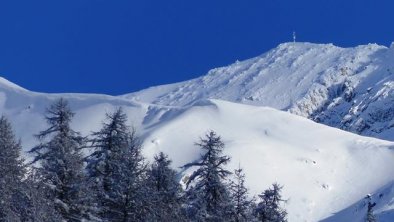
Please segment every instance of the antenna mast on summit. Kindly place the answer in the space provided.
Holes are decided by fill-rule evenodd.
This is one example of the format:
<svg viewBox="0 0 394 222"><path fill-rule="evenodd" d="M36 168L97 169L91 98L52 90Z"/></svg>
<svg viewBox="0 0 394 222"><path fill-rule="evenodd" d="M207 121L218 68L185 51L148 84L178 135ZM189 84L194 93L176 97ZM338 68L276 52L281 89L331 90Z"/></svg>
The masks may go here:
<svg viewBox="0 0 394 222"><path fill-rule="evenodd" d="M297 32L293 31L293 41L295 44L296 40L296 33Z"/></svg>

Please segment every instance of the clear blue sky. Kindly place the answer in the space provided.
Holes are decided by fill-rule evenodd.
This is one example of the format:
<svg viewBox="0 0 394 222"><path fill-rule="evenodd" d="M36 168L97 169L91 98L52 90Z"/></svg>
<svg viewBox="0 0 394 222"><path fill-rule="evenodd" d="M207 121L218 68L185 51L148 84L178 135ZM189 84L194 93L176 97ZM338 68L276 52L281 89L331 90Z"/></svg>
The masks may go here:
<svg viewBox="0 0 394 222"><path fill-rule="evenodd" d="M291 41L293 29L297 32L297 40L321 43L331 43L345 47L372 42L388 46L394 39L394 0L212 0L33 0L0 0L0 75L30 90L46 92L84 92L103 93L115 95L136 91L150 86L186 80L205 74L209 69L256 56L284 42Z"/></svg>

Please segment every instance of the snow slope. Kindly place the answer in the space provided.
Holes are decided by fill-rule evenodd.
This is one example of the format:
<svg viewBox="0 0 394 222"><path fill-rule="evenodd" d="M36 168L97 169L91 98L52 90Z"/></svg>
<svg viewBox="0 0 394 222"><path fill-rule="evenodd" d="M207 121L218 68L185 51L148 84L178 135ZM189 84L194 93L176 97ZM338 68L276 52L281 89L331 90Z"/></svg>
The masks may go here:
<svg viewBox="0 0 394 222"><path fill-rule="evenodd" d="M234 103L218 100L201 100L192 105L183 107L175 107L133 102L116 97L100 95L65 94L44 94L10 89L2 91L0 110L11 119L17 133L22 139L25 151L36 142L31 135L46 127L42 114L47 106L57 98L63 97L69 100L70 104L76 115L72 124L74 128L86 135L99 128L105 113L119 106L123 107L131 118L130 122L139 130L144 142L144 153L150 160L158 151L165 151L173 160L173 167L176 168L199 157L201 151L193 144L209 130L215 130L223 139L226 144L225 153L231 156L232 160L228 167L231 171L240 164L244 168L251 194L255 195L268 188L274 181L284 185L283 196L289 200L286 207L289 213L289 221L317 221L328 217L348 207L366 195L380 188L394 179L394 158L393 143L371 138L363 137L316 123L303 117L269 108ZM191 171L184 171L181 175L187 175Z"/></svg>
<svg viewBox="0 0 394 222"><path fill-rule="evenodd" d="M360 207L366 194L371 193L378 204L376 208L379 218L394 219L392 208L394 197L392 182L394 178L393 143L372 138L363 137L313 122L304 117L332 126L365 135L394 140L393 124L394 119L393 94L394 49L371 44L354 48L340 48L329 44L285 43L261 56L224 67L211 70L207 75L190 81L150 88L142 91L121 96L112 96L93 94L48 94L31 92L0 77L0 112L9 117L14 126L17 136L22 139L24 150L28 149L38 142L32 136L47 127L42 115L55 98L66 97L76 114L72 126L84 135L99 129L106 112L110 112L116 107L123 106L130 119L129 123L139 131L144 142L144 153L149 158L159 151L165 151L174 161L172 166L177 167L199 157L199 150L193 144L210 129L217 131L222 137L227 146L226 153L233 157L228 169L234 169L240 164L245 168L247 182L252 194L257 194L274 182L284 184L284 197L289 199L287 206L290 221L360 221L366 210ZM268 106L288 112L284 112L261 106ZM380 193L384 193L384 198L379 198ZM191 172L181 172L185 175Z"/></svg>
<svg viewBox="0 0 394 222"><path fill-rule="evenodd" d="M321 221L324 222L352 221L365 221L368 203L369 201L376 204L373 208L374 214L378 222L392 222L394 219L394 182L391 182L377 190L372 194L369 194L370 198L366 196L347 208L338 212L327 218Z"/></svg>
<svg viewBox="0 0 394 222"><path fill-rule="evenodd" d="M252 194L257 194L270 186L274 181L284 185L284 191L283 196L288 199L287 208L289 215L289 221L319 221L347 207L366 195L378 189L394 179L394 156L393 143L360 136L315 123L302 117L268 108L237 104L218 100L208 100L196 104L186 109L172 119L161 123L151 128L144 141L144 151L147 156L151 156L159 151L163 151L169 154L174 161L173 166L180 166L199 157L200 150L193 144L210 129L221 135L226 145L225 153L233 157L228 169L234 169L240 164L245 170L248 185Z"/></svg>
<svg viewBox="0 0 394 222"><path fill-rule="evenodd" d="M195 79L170 85L154 87L122 96L135 101L170 106L183 106L192 104L196 101L203 99L218 99L247 104L272 107L298 114L328 125L365 135L394 140L394 111L392 107L394 95L394 49L374 44L365 45L352 48L342 48L329 44L295 43L284 43L260 56L224 67L213 69L206 75Z"/></svg>
<svg viewBox="0 0 394 222"><path fill-rule="evenodd" d="M127 100L111 96L90 94L48 94L32 92L10 83L4 79L0 79L0 113L8 117L11 121L18 137L22 138L22 145L26 151L38 142L32 134L38 134L39 130L44 130L47 126L43 116L47 107L57 99L63 97L69 101L73 110L78 113L75 117L72 127L75 127L84 134L88 134L93 130L98 130L106 112L110 112L116 107L121 106L125 107L125 111L130 117L130 124L134 123L139 126L145 114L145 107Z"/></svg>

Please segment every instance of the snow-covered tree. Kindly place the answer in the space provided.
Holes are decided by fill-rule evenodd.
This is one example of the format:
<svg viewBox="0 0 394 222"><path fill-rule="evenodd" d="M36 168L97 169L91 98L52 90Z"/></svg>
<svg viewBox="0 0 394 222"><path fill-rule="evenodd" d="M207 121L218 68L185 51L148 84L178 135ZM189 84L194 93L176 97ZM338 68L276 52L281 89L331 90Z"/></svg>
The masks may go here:
<svg viewBox="0 0 394 222"><path fill-rule="evenodd" d="M286 222L287 212L280 206L281 202L285 202L284 201L281 196L281 191L283 187L276 183L274 183L272 187L266 190L261 194L259 195L260 201L257 206L255 210L255 214L258 220L258 221L267 222Z"/></svg>
<svg viewBox="0 0 394 222"><path fill-rule="evenodd" d="M141 145L135 134L135 131L130 129L127 125L127 117L120 107L113 114L107 114L107 121L103 123L102 129L100 131L93 133L92 146L95 150L87 159L88 163L87 168L96 203L95 209L98 209L94 213L104 221L142 221L148 213L150 208L147 203L147 198L149 194L146 192L148 188L145 186L144 181L146 177L146 165L141 154Z"/></svg>
<svg viewBox="0 0 394 222"><path fill-rule="evenodd" d="M179 181L177 181L177 175L175 170L171 169L170 165L172 161L162 152L154 157L154 161L150 168L148 172L148 176L147 181L150 186L151 190L151 200L154 207L149 217L150 220L157 221L181 221L185 219L182 213L182 208L181 187Z"/></svg>
<svg viewBox="0 0 394 222"><path fill-rule="evenodd" d="M36 135L40 142L40 144L30 150L34 157L32 164L39 163L37 171L46 187L48 199L52 199L57 210L65 220L72 221L80 221L85 209L82 203L84 193L82 192L84 187L82 186L84 178L83 169L83 160L80 148L84 146L84 141L80 134L71 129L70 124L74 114L71 110L67 101L62 98L53 103L47 110L45 118L50 127Z"/></svg>
<svg viewBox="0 0 394 222"><path fill-rule="evenodd" d="M228 156L222 155L224 144L219 136L217 136L215 132L212 131L207 134L205 138L201 138L199 143L195 144L203 150L201 160L184 165L184 168L195 167L199 168L193 172L186 183L188 189L187 194L188 204L187 215L193 220L204 220L213 221L224 220L229 217L229 213L231 212L229 192L225 181L231 173L223 167L231 160Z"/></svg>
<svg viewBox="0 0 394 222"><path fill-rule="evenodd" d="M22 216L23 214L23 221L33 221L46 222L61 221L65 218L56 210L50 195L47 194L52 192L49 187L45 183L42 177L38 171L32 170L34 171L28 172L28 176L24 184L24 194L21 201L18 202L24 204L20 207L23 209Z"/></svg>
<svg viewBox="0 0 394 222"><path fill-rule="evenodd" d="M233 207L232 216L232 220L237 221L235 222L245 221L249 221L251 217L253 202L248 196L248 190L245 186L245 175L241 167L240 167L234 171L234 180L230 182L231 199Z"/></svg>
<svg viewBox="0 0 394 222"><path fill-rule="evenodd" d="M367 207L367 214L365 220L367 222L375 222L377 221L375 216L373 212L373 207L375 207L376 203L372 203L371 196L372 195L369 195L365 198L368 200Z"/></svg>
<svg viewBox="0 0 394 222"><path fill-rule="evenodd" d="M23 198L24 188L22 180L26 171L24 160L20 157L21 147L20 142L16 140L10 124L6 118L3 115L0 119L0 221L18 221L22 220L21 209L18 207L25 203L19 203Z"/></svg>

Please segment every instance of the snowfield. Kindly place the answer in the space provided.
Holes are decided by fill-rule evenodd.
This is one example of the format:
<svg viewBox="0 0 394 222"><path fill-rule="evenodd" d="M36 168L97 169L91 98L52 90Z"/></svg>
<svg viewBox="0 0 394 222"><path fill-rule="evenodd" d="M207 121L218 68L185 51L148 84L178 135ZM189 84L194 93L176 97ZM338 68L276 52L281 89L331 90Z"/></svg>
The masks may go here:
<svg viewBox="0 0 394 222"><path fill-rule="evenodd" d="M43 117L45 110L52 102L61 97L67 99L76 115L72 123L73 128L86 136L99 129L106 113L122 105L129 118L129 123L137 129L143 141L145 156L150 159L160 151L167 153L173 161L173 167L179 170L182 165L200 157L200 150L193 143L210 130L216 131L226 144L225 153L233 158L228 166L231 171L241 165L246 173L246 181L252 195L258 194L275 182L284 185L283 197L288 199L286 206L290 221L350 221L361 222L367 211L364 197L370 193L377 204L374 209L380 221L394 221L394 211L392 206L394 202L394 143L376 138L394 140L394 92L394 49L372 44L353 48L340 48L330 44L285 43L261 56L224 67L211 70L206 76L184 82L150 88L142 91L120 96L113 96L94 94L50 94L31 92L0 77L0 112L8 117L12 122L17 136L21 138L25 152L38 142L33 135L47 127ZM179 171L185 177L190 171ZM350 132L376 137L363 137Z"/></svg>
<svg viewBox="0 0 394 222"><path fill-rule="evenodd" d="M174 167L179 166L192 161L199 157L200 150L192 143L198 141L198 136L203 135L209 130L214 130L221 136L226 145L225 153L233 158L228 169L236 169L239 163L245 170L248 185L252 194L259 194L272 183L277 182L284 185L283 195L288 201L286 207L289 214L289 221L318 221L340 211L355 202L385 185L394 179L394 156L393 143L375 139L363 137L319 124L298 116L269 108L249 106L216 100L212 100L199 103L187 109L173 119L165 121L151 129L145 140L144 145L146 156L151 156L159 151L163 151L169 154L174 161ZM351 216L338 218L333 221L353 221ZM364 216L367 210L366 206L358 212Z"/></svg>

